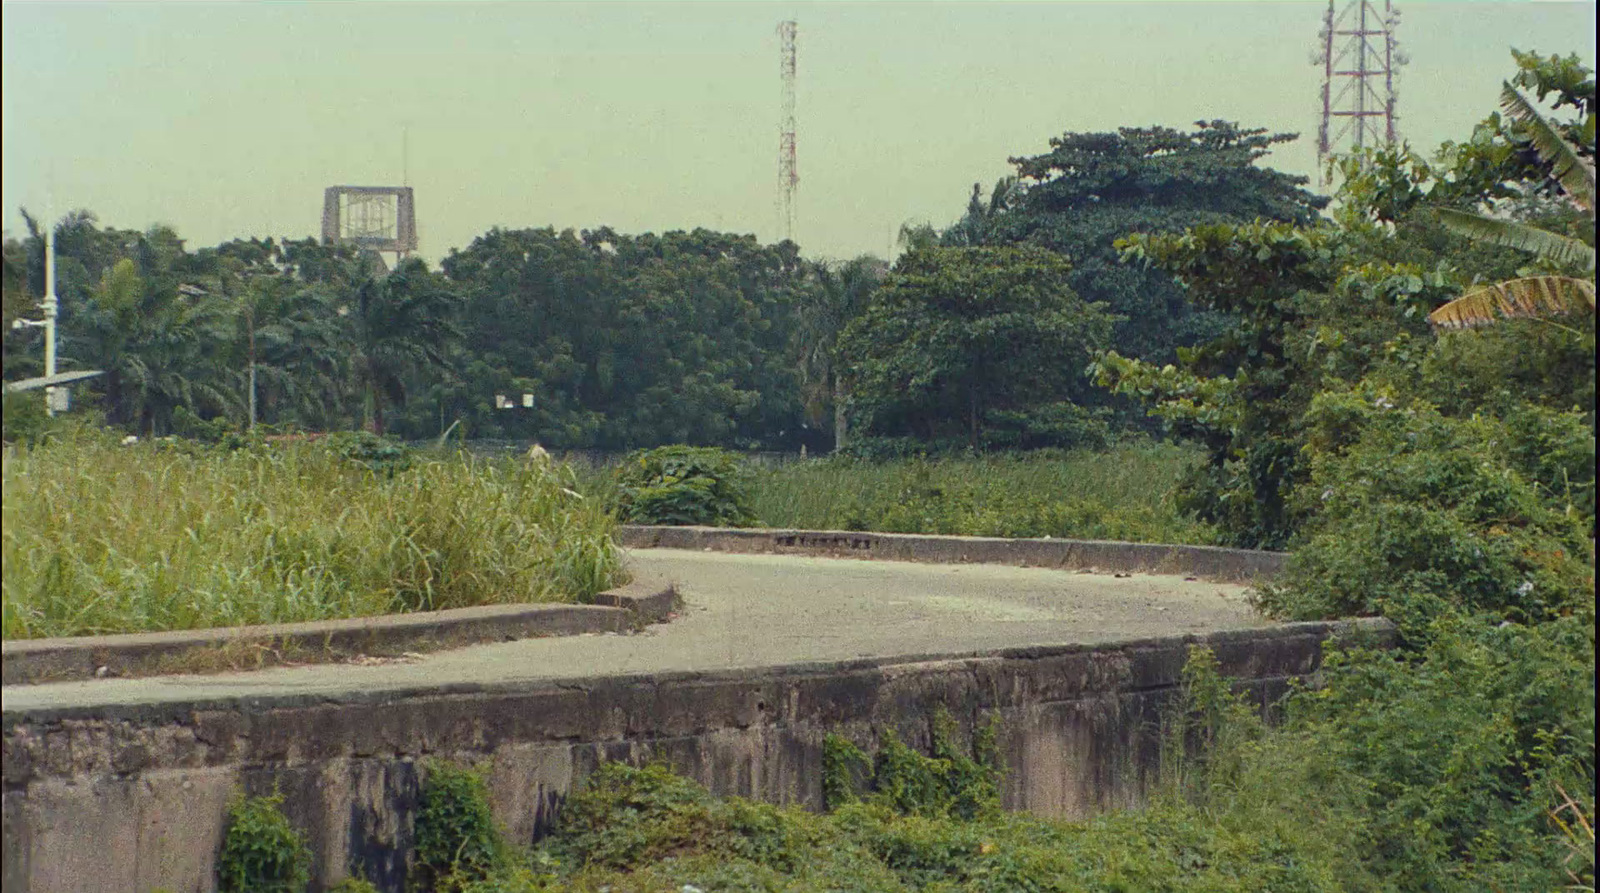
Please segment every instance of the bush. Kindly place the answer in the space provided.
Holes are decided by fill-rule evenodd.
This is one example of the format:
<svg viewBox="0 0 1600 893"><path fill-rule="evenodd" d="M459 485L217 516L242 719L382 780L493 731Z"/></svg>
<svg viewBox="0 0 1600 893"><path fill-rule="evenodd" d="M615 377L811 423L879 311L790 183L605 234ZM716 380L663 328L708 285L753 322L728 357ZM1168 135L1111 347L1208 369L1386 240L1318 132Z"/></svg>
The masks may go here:
<svg viewBox="0 0 1600 893"><path fill-rule="evenodd" d="M616 472L619 489L619 513L623 521L646 524L743 526L753 522L740 459L737 454L717 448L678 446L668 446L631 453Z"/></svg>
<svg viewBox="0 0 1600 893"><path fill-rule="evenodd" d="M396 439L364 431L341 431L329 435L326 440L327 447L336 455L351 463L362 466L376 474L391 477L398 472L411 468L415 458L412 450Z"/></svg>
<svg viewBox="0 0 1600 893"><path fill-rule="evenodd" d="M280 809L282 796L275 794L269 797L239 798L230 806L228 825L218 863L218 889L224 893L303 893L310 879L311 854L301 834L294 829Z"/></svg>
<svg viewBox="0 0 1600 893"><path fill-rule="evenodd" d="M1434 616L1450 606L1470 612L1488 612L1520 622L1539 621L1580 607L1583 593L1593 591L1594 580L1586 534L1593 521L1582 518L1569 489L1560 493L1517 468L1519 464L1550 482L1572 479L1571 464L1592 464L1593 444L1576 416L1528 410L1512 426L1491 418L1451 419L1421 402L1402 406L1384 395L1330 394L1313 402L1312 483L1307 490L1319 503L1308 541L1293 554L1284 584L1262 590L1259 605L1278 616L1303 619L1386 613L1408 630L1423 630ZM1592 495L1592 467L1585 470Z"/></svg>
<svg viewBox="0 0 1600 893"><path fill-rule="evenodd" d="M0 397L0 412L3 416L3 440L8 443L36 443L44 437L50 426L51 418L46 411L42 394L37 391L15 393L5 392Z"/></svg>
<svg viewBox="0 0 1600 893"><path fill-rule="evenodd" d="M931 717L930 754L924 755L905 744L893 730L886 732L876 756L869 758L864 751L837 735L828 735L824 742L824 800L829 809L864 799L902 815L970 819L997 814L1000 805L999 786L1004 774L997 748L998 716L975 728L970 749L959 744L959 729L947 710L940 706Z"/></svg>
<svg viewBox="0 0 1600 893"><path fill-rule="evenodd" d="M473 882L482 880L506 864L506 852L489 807L485 782L479 772L440 761L429 763L422 787L416 822L415 879L421 890L439 893L459 893Z"/></svg>

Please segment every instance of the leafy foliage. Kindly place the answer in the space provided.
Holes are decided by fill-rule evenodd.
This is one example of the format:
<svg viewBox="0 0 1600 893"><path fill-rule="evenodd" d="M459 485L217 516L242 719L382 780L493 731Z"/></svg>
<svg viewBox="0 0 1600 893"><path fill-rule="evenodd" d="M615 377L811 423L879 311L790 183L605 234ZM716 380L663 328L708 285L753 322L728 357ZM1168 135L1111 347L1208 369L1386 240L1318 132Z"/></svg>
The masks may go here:
<svg viewBox="0 0 1600 893"><path fill-rule="evenodd" d="M1039 369L1081 369L1109 334L1111 317L1077 298L1065 282L1070 267L1055 254L1035 248L931 248L904 254L867 307L842 334L841 349L850 362L853 401L868 430L879 435L915 434L928 439L963 435L971 448L987 445L1009 424L1008 445L1074 445L1093 424L1073 424L1062 414L1052 432L1035 414L1057 404L1073 404L1089 396L1074 380L1038 375Z"/></svg>
<svg viewBox="0 0 1600 893"><path fill-rule="evenodd" d="M504 845L490 811L486 785L481 775L474 770L442 761L434 761L428 765L421 791L415 822L416 843L413 880L414 888L431 893L459 893L475 881L482 880L505 863Z"/></svg>
<svg viewBox="0 0 1600 893"><path fill-rule="evenodd" d="M310 879L311 854L302 834L295 830L281 810L282 796L276 794L266 797L238 798L230 805L228 823L218 864L218 889L224 893L303 893Z"/></svg>
<svg viewBox="0 0 1600 893"><path fill-rule="evenodd" d="M669 443L749 445L796 437L802 421L797 337L799 307L817 285L791 243L766 247L752 238L702 230L628 236L604 227L580 233L549 229L493 230L444 260L443 272L465 297L465 327L472 354L461 358L462 382L443 385L433 398L446 415L462 418L478 435L535 437L554 448L623 447ZM492 393L534 393L532 410L498 411L487 402Z"/></svg>
<svg viewBox="0 0 1600 893"><path fill-rule="evenodd" d="M1582 607L1582 592L1592 593L1594 578L1586 537L1593 523L1594 437L1577 416L1527 409L1509 423L1488 417L1452 419L1423 403L1397 405L1392 398L1359 393L1319 395L1312 405L1312 490L1319 503L1306 542L1292 555L1290 575L1282 586L1266 590L1262 606L1295 619L1385 613L1413 633L1444 611L1489 612L1521 622L1538 622ZM1340 445L1352 425L1359 433L1353 443ZM1589 507L1586 519L1576 507Z"/></svg>
<svg viewBox="0 0 1600 893"><path fill-rule="evenodd" d="M747 525L752 520L739 455L717 448L677 446L668 446L632 453L617 469L619 515L623 520L637 523L679 525Z"/></svg>
<svg viewBox="0 0 1600 893"><path fill-rule="evenodd" d="M1120 264L1114 242L1128 234L1175 232L1196 226L1264 220L1307 225L1328 202L1302 188L1309 180L1256 166L1275 146L1296 139L1294 134L1274 134L1224 121L1201 122L1191 132L1162 127L1122 128L1113 133L1068 133L1050 140L1050 151L1036 156L1012 158L1021 184L988 228L985 244L1030 243L1061 253L1074 264L1068 282L1075 292L1119 316L1110 344L1121 353L1163 364L1174 358L1176 348L1192 346L1213 336L1226 327L1226 316L1193 305L1170 280L1156 272Z"/></svg>

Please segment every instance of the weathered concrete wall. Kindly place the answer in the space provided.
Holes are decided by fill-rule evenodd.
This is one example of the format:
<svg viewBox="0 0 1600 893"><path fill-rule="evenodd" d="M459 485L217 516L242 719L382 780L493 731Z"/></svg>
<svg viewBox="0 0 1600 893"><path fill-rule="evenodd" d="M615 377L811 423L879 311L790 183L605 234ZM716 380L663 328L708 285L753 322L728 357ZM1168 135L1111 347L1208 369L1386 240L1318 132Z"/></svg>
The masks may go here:
<svg viewBox="0 0 1600 893"><path fill-rule="evenodd" d="M661 758L719 792L816 807L820 801L821 745L826 733L839 732L867 745L891 727L915 744L926 745L930 710L942 704L966 724L996 709L1003 719L1002 746L1008 769L1004 804L1050 816L1081 816L1140 803L1155 769L1161 708L1173 697L1190 646L1201 642L1215 650L1224 673L1246 681L1266 698L1281 692L1287 678L1313 673L1329 635L1387 636L1383 625L1311 624L1103 645L1018 649L980 658L857 662L741 672L610 677L588 681L476 687L342 698L245 699L156 706L4 713L4 891L211 890L228 797L238 788L255 795L280 790L290 819L312 835L317 890L357 870L389 891L403 887L423 757L487 762L494 811L514 840L528 843L550 825L565 795L602 760Z"/></svg>
<svg viewBox="0 0 1600 893"><path fill-rule="evenodd" d="M1276 577L1285 567L1287 553L1205 546L1174 545L1064 539L1034 539L896 534L871 532L620 525L615 536L620 545L632 548L669 548L744 553L798 554L936 563L979 563L1116 572L1185 575L1220 582L1251 583Z"/></svg>
<svg viewBox="0 0 1600 893"><path fill-rule="evenodd" d="M526 604L490 605L435 611L295 623L113 635L6 641L0 644L0 684L17 685L111 676L139 676L232 669L257 669L289 661L301 663L338 661L357 655L391 655L526 638L617 631L668 619L677 597L672 584L662 581L636 581L596 594L592 604Z"/></svg>

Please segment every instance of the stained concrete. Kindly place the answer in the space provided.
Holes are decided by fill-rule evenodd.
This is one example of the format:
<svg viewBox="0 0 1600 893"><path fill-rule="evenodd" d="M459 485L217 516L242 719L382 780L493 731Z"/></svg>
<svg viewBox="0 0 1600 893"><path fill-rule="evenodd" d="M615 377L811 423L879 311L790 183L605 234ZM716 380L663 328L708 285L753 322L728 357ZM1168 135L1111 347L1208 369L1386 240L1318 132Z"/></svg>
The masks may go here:
<svg viewBox="0 0 1600 893"><path fill-rule="evenodd" d="M1168 574L1221 582L1255 583L1281 575L1288 557L1286 553L1220 547L1048 538L1006 538L818 530L725 528L646 525L621 525L617 532L618 542L630 548L667 548L744 553L769 553L933 563L976 563L1093 571L1108 574L1123 572Z"/></svg>
<svg viewBox="0 0 1600 893"><path fill-rule="evenodd" d="M94 680L5 689L4 715L50 709L308 696L338 700L353 692L395 692L612 674L715 670L892 656L975 654L1002 647L1101 642L1267 625L1248 605L1245 587L1159 575L1114 576L992 565L934 565L887 561L861 562L804 557L651 549L630 554L637 575L676 582L684 608L671 622L630 635L586 635L497 643L432 654L405 664L374 666L323 665L207 675Z"/></svg>
<svg viewBox="0 0 1600 893"><path fill-rule="evenodd" d="M636 554L640 567L678 580L686 606L681 616L640 634L537 640L461 649L400 666L287 668L212 676L61 683L3 690L5 891L210 890L226 798L234 790L283 793L288 816L312 835L317 889L359 870L386 890L402 889L421 775L430 756L485 764L496 817L516 842L528 842L551 825L565 796L602 760L662 758L721 793L818 806L822 738L833 731L871 747L887 729L925 745L930 711L942 705L968 726L992 711L1001 716L1006 806L1047 815L1080 816L1141 803L1156 762L1159 724L1192 644L1211 646L1222 669L1267 699L1282 691L1288 678L1315 672L1325 638L1341 634L1386 635L1372 625L1265 624L1250 613L1241 589L1168 577L1105 577L1034 569L831 561L807 558L651 551Z"/></svg>

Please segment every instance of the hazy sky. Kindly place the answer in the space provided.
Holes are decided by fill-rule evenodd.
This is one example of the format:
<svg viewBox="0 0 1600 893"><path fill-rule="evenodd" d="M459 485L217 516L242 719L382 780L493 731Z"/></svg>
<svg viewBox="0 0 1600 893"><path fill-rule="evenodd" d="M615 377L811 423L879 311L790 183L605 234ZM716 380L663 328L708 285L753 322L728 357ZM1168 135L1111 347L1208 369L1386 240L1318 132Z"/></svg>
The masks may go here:
<svg viewBox="0 0 1600 893"><path fill-rule="evenodd" d="M493 226L613 227L630 233L706 226L777 238L778 21L798 20L798 241L811 256L882 253L902 221L950 222L962 211L970 185L1008 173L1007 156L1040 153L1062 131L1224 118L1304 135L1271 161L1282 170L1312 172L1321 72L1312 63L1323 2L1201 2L841 3L7 2L3 8L3 203L7 230L20 230L18 207L91 208L110 226L172 223L194 248L235 236L307 236L318 231L323 187L336 184L392 185L406 175L416 194L422 254L434 260ZM1594 2L1403 2L1399 38L1411 60L1399 83L1403 134L1420 146L1462 136L1495 105L1499 82L1512 71L1509 47L1579 54L1594 64Z"/></svg>

